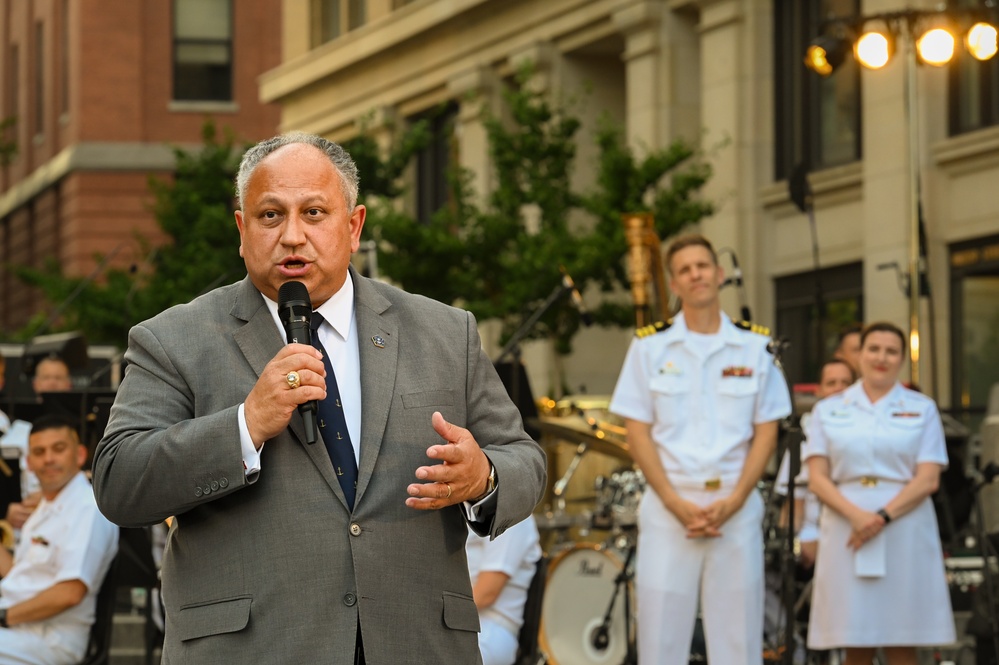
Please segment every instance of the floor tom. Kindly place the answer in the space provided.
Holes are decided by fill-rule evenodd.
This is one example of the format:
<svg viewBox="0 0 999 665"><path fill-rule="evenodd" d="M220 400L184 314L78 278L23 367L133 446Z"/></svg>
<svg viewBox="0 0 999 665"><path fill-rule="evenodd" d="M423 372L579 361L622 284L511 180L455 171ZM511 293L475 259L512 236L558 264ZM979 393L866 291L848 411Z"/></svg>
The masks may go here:
<svg viewBox="0 0 999 665"><path fill-rule="evenodd" d="M545 589L539 639L541 647L551 665L617 665L622 662L634 637L634 597L631 580L623 583L615 598L617 579L623 568L624 557L616 551L600 545L582 543L567 550L552 559ZM613 597L614 605L606 630L606 639L604 643L600 639L605 616ZM630 631L626 626L626 610L630 619Z"/></svg>

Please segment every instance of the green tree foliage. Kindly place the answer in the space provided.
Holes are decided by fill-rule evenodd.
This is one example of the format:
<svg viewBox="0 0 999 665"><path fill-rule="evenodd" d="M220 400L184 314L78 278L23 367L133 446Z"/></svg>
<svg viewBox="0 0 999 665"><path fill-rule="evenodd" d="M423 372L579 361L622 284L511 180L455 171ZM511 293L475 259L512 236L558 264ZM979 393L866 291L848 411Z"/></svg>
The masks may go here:
<svg viewBox="0 0 999 665"><path fill-rule="evenodd" d="M596 134L600 157L597 172L597 182L593 192L583 198L583 205L597 220L585 246L580 273L594 280L605 293L628 288L629 282L625 263L621 259L627 250L622 213L652 212L656 234L661 239L669 238L713 212L713 205L698 196L711 174L710 168L693 146L683 141L676 141L665 149L652 151L640 159L627 146L620 128L605 119ZM595 312L595 318L602 322L624 326L634 325L634 314L632 303L623 304L606 298Z"/></svg>
<svg viewBox="0 0 999 665"><path fill-rule="evenodd" d="M153 248L145 237L137 236L136 241L147 261L124 269L114 268L103 270L103 264L114 258L111 253L95 257L101 266L92 276L66 277L53 259L42 269L14 267L15 272L25 283L40 288L49 303L62 304L61 309L38 316L18 336L25 339L37 333L64 330L81 330L90 342L124 346L128 328L175 304L186 302L218 285L236 281L245 275L245 267L238 253L238 235L233 214L235 208L233 179L243 147L238 149L229 131L220 138L214 124L210 122L203 127L203 145L200 150L190 153L175 148L176 167L173 178L168 180L150 178L150 186L155 198L152 208L160 228L172 239L166 245Z"/></svg>
<svg viewBox="0 0 999 665"><path fill-rule="evenodd" d="M711 173L694 148L681 142L638 159L625 144L621 130L604 121L596 137L599 147L598 182L586 196L573 192L570 183L580 122L566 109L521 86L505 92L509 122L490 116L485 125L497 185L483 205L476 204L467 170L455 169L449 175L451 199L427 224L419 224L390 202L369 205L367 229L379 242L379 266L384 274L408 290L469 308L480 320L501 319L506 340L562 285L562 268L571 275L581 290L593 281L608 295L594 313L596 324L630 326L635 322L631 302L622 302L621 292L627 293L628 281L623 259L627 251L621 213L653 211L659 236L665 238L710 213L712 206L696 197ZM529 338L553 338L560 353L569 353L571 337L579 330L580 318L563 297L532 328Z"/></svg>

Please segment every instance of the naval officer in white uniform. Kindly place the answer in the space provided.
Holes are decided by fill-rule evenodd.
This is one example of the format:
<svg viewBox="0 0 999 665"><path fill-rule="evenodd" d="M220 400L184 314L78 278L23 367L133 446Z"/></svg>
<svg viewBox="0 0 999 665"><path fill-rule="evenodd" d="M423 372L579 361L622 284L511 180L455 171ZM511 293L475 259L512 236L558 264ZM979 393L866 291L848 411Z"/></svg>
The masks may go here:
<svg viewBox="0 0 999 665"><path fill-rule="evenodd" d="M639 509L639 531L635 578L638 608L638 652L641 665L680 665L688 662L691 640L700 601L709 662L731 665L759 665L762 661L764 578L762 527L764 504L755 487L775 449L779 420L791 412L787 385L767 348L770 337L747 323L734 324L720 309L718 293L725 277L710 243L701 236L686 236L674 241L665 256L672 292L680 298L683 312L671 321L639 330L629 349L609 409L626 420L628 448L648 483Z"/></svg>
<svg viewBox="0 0 999 665"><path fill-rule="evenodd" d="M875 323L864 329L860 356L861 380L843 392L815 405L805 455L809 465L810 487L823 504L807 646L813 649L847 648L846 665L870 664L876 648L882 647L890 665L916 665L915 646L953 643L955 634L936 517L930 498L948 461L941 419L932 399L902 386L897 379L904 360L905 334L891 323Z"/></svg>

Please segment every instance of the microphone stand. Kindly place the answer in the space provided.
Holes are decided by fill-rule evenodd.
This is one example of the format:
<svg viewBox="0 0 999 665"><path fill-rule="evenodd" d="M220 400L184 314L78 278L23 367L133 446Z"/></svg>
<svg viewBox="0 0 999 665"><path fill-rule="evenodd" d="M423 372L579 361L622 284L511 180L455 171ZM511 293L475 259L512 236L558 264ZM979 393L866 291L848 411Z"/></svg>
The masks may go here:
<svg viewBox="0 0 999 665"><path fill-rule="evenodd" d="M512 354L519 355L516 350L521 341L528 335L537 322L555 303L560 298L572 288L561 283L553 289L546 299L532 314L515 332L494 361L494 365L500 363L508 356Z"/></svg>
<svg viewBox="0 0 999 665"><path fill-rule="evenodd" d="M512 359L510 397L519 408L520 401L519 396L519 381L513 373L520 361L520 351L519 344L531 331L539 319L563 296L572 289L563 282L560 282L528 319L523 322L500 352L492 364L497 365L510 355Z"/></svg>
<svg viewBox="0 0 999 665"><path fill-rule="evenodd" d="M625 561L621 570L615 578L615 586L607 609L601 623L591 637L591 645L600 652L604 652L610 647L610 636L609 631L613 613L619 592L623 589L624 597L624 624L626 644L626 655L621 665L638 665L637 652L634 642L631 638L631 604L629 583L633 575L631 564L638 545L632 540L629 545Z"/></svg>
<svg viewBox="0 0 999 665"><path fill-rule="evenodd" d="M774 357L774 364L784 377L790 397L792 412L786 421L790 424L786 429L788 441L785 450L789 457L787 503L788 507L785 546L781 549L780 563L782 598L782 604L784 615L784 649L782 661L785 665L792 665L796 646L794 633L795 613L794 557L795 519L794 501L795 497L795 480L800 470L800 446L802 439L800 424L800 417L796 409L793 394L781 358L782 351L789 343L781 338L770 343L769 347ZM777 495L775 479L774 495Z"/></svg>

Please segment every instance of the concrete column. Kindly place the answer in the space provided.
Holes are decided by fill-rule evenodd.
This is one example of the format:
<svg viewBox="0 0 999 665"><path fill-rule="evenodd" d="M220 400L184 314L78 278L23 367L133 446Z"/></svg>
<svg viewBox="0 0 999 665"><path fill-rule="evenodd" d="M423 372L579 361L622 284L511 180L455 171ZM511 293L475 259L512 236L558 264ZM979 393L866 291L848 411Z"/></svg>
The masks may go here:
<svg viewBox="0 0 999 665"><path fill-rule="evenodd" d="M700 133L700 103L697 92L700 86L700 68L697 35L692 14L669 11L660 2L646 1L629 6L613 14L613 21L625 39L625 50L621 57L625 64L627 141L635 148L641 150L665 147L680 135L695 141Z"/></svg>
<svg viewBox="0 0 999 665"><path fill-rule="evenodd" d="M705 4L701 9L699 26L702 58L701 66L702 78L701 98L704 139L713 170L712 176L704 189L704 196L715 205L716 213L702 223L703 231L718 249L732 248L740 255L744 264L750 263L743 242L747 235L744 230L746 213L743 200L747 194L744 190L742 152L750 148L745 143L747 135L743 130L744 115L747 111L744 83L744 47L746 26L742 3L738 0L724 0ZM734 318L739 309L736 289L727 289L722 292L722 307ZM730 262L723 258L721 264L729 269Z"/></svg>
<svg viewBox="0 0 999 665"><path fill-rule="evenodd" d="M458 101L459 107L455 130L459 161L463 167L471 170L473 174L472 187L479 203L483 203L492 185L492 167L489 155L487 132L483 124L484 114L495 107L495 100L500 87L500 83L495 73L488 67L477 67L458 74L449 80L447 86L450 96Z"/></svg>

